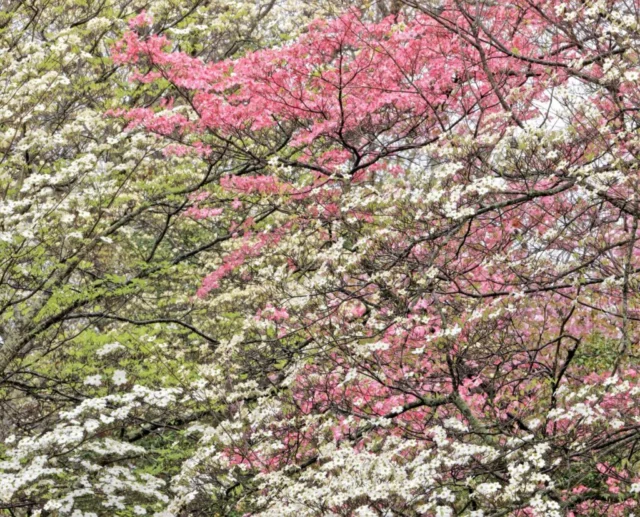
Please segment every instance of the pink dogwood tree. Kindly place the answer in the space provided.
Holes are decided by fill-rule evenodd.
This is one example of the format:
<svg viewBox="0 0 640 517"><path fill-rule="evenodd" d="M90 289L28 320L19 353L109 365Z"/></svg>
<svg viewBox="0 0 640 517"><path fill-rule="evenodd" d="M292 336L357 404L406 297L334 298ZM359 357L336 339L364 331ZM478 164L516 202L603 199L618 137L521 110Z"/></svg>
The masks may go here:
<svg viewBox="0 0 640 517"><path fill-rule="evenodd" d="M415 15L365 24L355 11L331 21L317 21L294 44L253 53L234 61L207 63L172 49L168 39L133 29L118 45L118 61L134 65L138 82L169 84L161 105L121 113L132 127L142 127L168 142L165 152L196 155L236 169L199 197L189 216L206 220L229 236L226 255L205 274L198 296L210 301L231 297L246 325L221 353L224 358L211 381L231 385L244 379L259 391L258 403L239 403L228 419L234 436L214 449L246 486L238 508L268 515L627 515L637 507L638 380L633 365L637 354L638 190L638 4L620 1L574 2L527 0L502 3L454 1L419 9ZM206 439L220 440L223 426Z"/></svg>

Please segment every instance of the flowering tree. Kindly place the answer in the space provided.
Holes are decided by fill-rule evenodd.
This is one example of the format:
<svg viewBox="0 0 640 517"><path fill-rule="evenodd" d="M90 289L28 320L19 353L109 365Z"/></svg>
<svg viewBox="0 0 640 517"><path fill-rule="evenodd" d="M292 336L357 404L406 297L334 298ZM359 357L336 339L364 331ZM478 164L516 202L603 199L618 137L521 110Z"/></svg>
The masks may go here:
<svg viewBox="0 0 640 517"><path fill-rule="evenodd" d="M35 497L46 510L60 513L116 511L165 515L354 515L494 516L629 515L636 510L640 481L637 450L640 387L635 366L638 337L638 227L637 180L640 7L635 1L516 0L506 3L448 0L436 5L409 2L405 15L392 4L390 16L376 21L357 12L314 22L295 42L221 61L184 52L143 12L129 22L130 29L114 46L114 63L128 68L148 99L132 108L111 106L111 120L124 120L130 134L144 134L165 157L161 178L183 188L166 163L203 163L207 177L188 192L177 214L182 241L200 244L170 259L172 267L191 262L204 278L188 295L189 306L208 322L206 334L183 319L178 323L208 342L187 362L175 363L152 385L131 382L124 368L110 372L108 392L101 392L105 376L89 375L82 383L97 390L57 417L46 434L22 433L6 442L7 501ZM97 353L107 356L120 353L119 345L108 344ZM148 468L151 454L171 472ZM84 308L71 307L69 317L89 318Z"/></svg>
<svg viewBox="0 0 640 517"><path fill-rule="evenodd" d="M206 182L208 164L190 157L172 157L169 166L154 137L138 132L123 133L121 121L104 116L114 106L132 107L153 102L161 90L142 88L128 79L125 69L111 60L112 46L129 27L128 21L144 9L154 20L153 31L168 35L183 50L211 61L282 42L332 3L308 3L304 11L293 9L291 2L213 2L117 1L38 1L5 3L0 13L0 181L2 196L0 217L0 515L48 511L76 489L87 490L78 480L87 473L87 456L104 457L101 469L98 494L83 494L86 505L112 515L117 494L131 489L120 466L110 468L118 456L136 464L136 476L172 471L154 463L155 456L133 455L127 443L78 451L84 462L54 468L61 441L76 451L79 439L103 441L122 432L145 437L150 423L176 422L185 407L175 411L167 405L147 405L123 419L103 422L102 428L79 434L69 429L48 436L24 456L11 452L20 439L35 439L55 429L80 402L137 386L148 390L176 388L181 375L191 376L195 361L211 352L207 347L215 342L205 310L191 301L200 279L202 265L195 259L204 250L214 251L216 242L201 224L179 216L192 204L188 196ZM170 433L146 443L159 452L174 441ZM166 452L163 463L174 465L184 458ZM145 497L134 490L129 496L132 508ZM75 511L73 500L56 511ZM55 489L44 476L48 472L56 479Z"/></svg>

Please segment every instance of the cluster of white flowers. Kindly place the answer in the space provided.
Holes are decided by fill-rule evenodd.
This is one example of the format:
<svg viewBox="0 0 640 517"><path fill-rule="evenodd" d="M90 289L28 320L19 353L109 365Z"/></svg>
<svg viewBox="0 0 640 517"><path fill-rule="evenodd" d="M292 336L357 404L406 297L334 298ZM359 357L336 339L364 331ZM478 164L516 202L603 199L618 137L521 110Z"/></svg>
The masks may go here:
<svg viewBox="0 0 640 517"><path fill-rule="evenodd" d="M153 390L140 386L134 386L130 392L93 399L86 399L73 410L61 414L63 421L52 430L37 437L26 436L18 440L12 435L5 443L5 456L9 459L0 463L0 501L9 501L20 490L36 483L44 483L48 480L77 478L77 484L83 487L50 499L44 509L69 514L74 510L74 500L99 493L105 495L103 506L122 509L126 508L124 493L131 492L141 494L150 499L166 503L168 498L162 489L165 482L151 475L136 473L135 468L120 466L105 467L100 464L99 457L125 457L147 454L147 449L127 442L107 437L100 438L100 431L115 422L124 420L136 408L141 406L164 408L175 402L182 391L176 388ZM58 466L57 458L64 456L66 467ZM90 480L88 476L92 471L96 476ZM145 508L140 507L138 514Z"/></svg>

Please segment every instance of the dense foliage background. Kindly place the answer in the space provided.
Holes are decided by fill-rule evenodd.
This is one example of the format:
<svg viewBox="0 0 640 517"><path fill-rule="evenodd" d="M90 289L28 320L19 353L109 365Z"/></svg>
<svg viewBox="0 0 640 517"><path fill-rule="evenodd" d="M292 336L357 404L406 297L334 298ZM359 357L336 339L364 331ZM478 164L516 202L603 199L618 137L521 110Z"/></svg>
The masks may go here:
<svg viewBox="0 0 640 517"><path fill-rule="evenodd" d="M36 0L3 2L0 18L0 513L15 516L436 516L629 516L640 511L640 382L638 378L639 303L640 2L636 0L417 0L389 1Z"/></svg>

